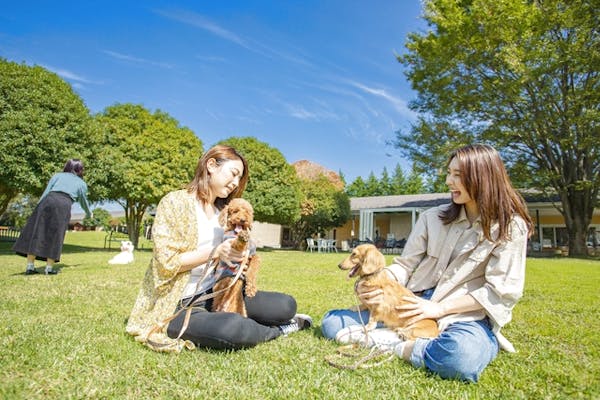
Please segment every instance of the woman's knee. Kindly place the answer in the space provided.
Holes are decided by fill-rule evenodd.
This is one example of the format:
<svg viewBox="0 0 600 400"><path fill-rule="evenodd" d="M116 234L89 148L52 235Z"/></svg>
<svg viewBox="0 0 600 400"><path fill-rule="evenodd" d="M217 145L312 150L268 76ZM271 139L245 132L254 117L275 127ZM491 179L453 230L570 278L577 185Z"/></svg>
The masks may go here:
<svg viewBox="0 0 600 400"><path fill-rule="evenodd" d="M218 312L214 313L207 313L200 319L190 321L189 332L189 337L183 337L192 340L198 347L206 347L216 349L231 349L235 350L239 349L252 347L260 343L276 338L280 333L279 329L262 325L252 320L235 313L225 313Z"/></svg>
<svg viewBox="0 0 600 400"><path fill-rule="evenodd" d="M342 329L348 326L361 324L361 317L364 321L368 321L368 311L364 311L360 317L357 312L346 309L329 310L323 317L321 323L321 330L324 337L328 339L335 339L337 333Z"/></svg>
<svg viewBox="0 0 600 400"><path fill-rule="evenodd" d="M443 332L440 337L431 341L425 348L424 361L425 365L428 369L444 378L451 379L458 379L472 382L476 382L484 369L495 357L498 351L498 346L495 337L490 337L484 332L471 331L467 330L459 332Z"/></svg>
<svg viewBox="0 0 600 400"><path fill-rule="evenodd" d="M297 304L295 299L291 296L283 293L259 291L254 297L245 299L245 301L248 317L253 319L264 325L279 325L287 323L295 314L297 310Z"/></svg>
<svg viewBox="0 0 600 400"><path fill-rule="evenodd" d="M468 350L464 344L454 338L450 338L442 341L436 340L431 341L425 351L424 359L425 365L429 370L447 379L457 379L476 382L481 371L479 363L475 363Z"/></svg>
<svg viewBox="0 0 600 400"><path fill-rule="evenodd" d="M327 312L323 317L321 323L321 331L324 337L328 339L334 339L336 334L341 328L339 327L339 323L335 317L335 309Z"/></svg>
<svg viewBox="0 0 600 400"><path fill-rule="evenodd" d="M281 305L282 314L292 316L292 317L296 314L297 308L297 303L294 297L291 296L286 294L282 294L282 298Z"/></svg>

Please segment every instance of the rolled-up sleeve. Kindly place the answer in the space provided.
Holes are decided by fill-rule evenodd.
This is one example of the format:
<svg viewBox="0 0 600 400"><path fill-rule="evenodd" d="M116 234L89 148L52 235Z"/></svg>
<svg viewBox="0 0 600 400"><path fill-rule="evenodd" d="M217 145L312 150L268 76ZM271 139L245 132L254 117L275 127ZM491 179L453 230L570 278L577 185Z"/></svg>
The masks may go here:
<svg viewBox="0 0 600 400"><path fill-rule="evenodd" d="M522 297L525 278L527 231L525 221L519 217L515 217L511 225L511 235L510 239L496 247L492 252L485 271L485 284L480 288L469 293L484 307L488 316L501 328L511 320L512 310L517 301Z"/></svg>

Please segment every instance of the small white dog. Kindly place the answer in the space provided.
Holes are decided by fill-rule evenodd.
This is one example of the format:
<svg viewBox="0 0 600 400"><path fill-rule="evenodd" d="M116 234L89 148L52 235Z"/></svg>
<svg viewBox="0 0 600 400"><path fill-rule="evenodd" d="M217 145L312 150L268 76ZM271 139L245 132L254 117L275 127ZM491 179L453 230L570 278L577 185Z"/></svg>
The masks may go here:
<svg viewBox="0 0 600 400"><path fill-rule="evenodd" d="M134 246L131 241L121 241L121 252L108 261L109 264L128 264L134 262L134 257L133 253L134 249Z"/></svg>

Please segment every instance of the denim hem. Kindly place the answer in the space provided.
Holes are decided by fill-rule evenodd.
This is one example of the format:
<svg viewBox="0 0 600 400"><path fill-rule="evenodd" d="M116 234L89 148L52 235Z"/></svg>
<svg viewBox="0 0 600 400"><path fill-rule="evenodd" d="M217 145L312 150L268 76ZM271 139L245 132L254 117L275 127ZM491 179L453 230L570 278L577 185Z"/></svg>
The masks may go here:
<svg viewBox="0 0 600 400"><path fill-rule="evenodd" d="M425 362L424 358L426 347L432 339L418 338L414 341L414 346L411 353L410 358L410 363L416 368L425 368Z"/></svg>

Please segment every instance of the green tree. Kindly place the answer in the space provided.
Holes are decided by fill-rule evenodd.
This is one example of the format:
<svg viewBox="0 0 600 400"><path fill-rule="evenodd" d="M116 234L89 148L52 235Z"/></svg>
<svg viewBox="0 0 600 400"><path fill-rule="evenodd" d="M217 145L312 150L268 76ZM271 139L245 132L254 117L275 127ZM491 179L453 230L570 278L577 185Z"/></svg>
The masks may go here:
<svg viewBox="0 0 600 400"><path fill-rule="evenodd" d="M460 131L455 121L443 121L440 117L425 116L421 115L409 132L398 131L393 144L406 157L412 160L412 168L427 177L430 192L441 192L446 190L445 183L447 157L456 148L476 141L475 135L468 131Z"/></svg>
<svg viewBox="0 0 600 400"><path fill-rule="evenodd" d="M39 200L38 197L30 195L18 194L9 203L5 211L1 216L0 221L0 225L6 226L10 226L18 228L23 228L25 225L29 217L33 212Z"/></svg>
<svg viewBox="0 0 600 400"><path fill-rule="evenodd" d="M390 194L394 195L398 195L406 193L405 192L406 178L403 170L399 163L395 167L394 172L391 179L391 192Z"/></svg>
<svg viewBox="0 0 600 400"><path fill-rule="evenodd" d="M0 149L0 215L5 211L8 204L18 193L40 196L51 176L62 169L68 158L82 158L86 166L86 175L93 175L94 165L92 155L97 152L99 141L98 133L93 124L88 110L79 96L73 91L71 86L55 74L41 67L15 63L0 58ZM94 198L92 189L89 198Z"/></svg>
<svg viewBox="0 0 600 400"><path fill-rule="evenodd" d="M149 206L154 205L169 191L182 188L192 179L198 158L203 151L202 143L190 129L181 126L174 118L159 110L152 113L140 105L126 104L116 104L105 109L97 118L104 129L106 150L98 155L103 167L102 176L103 180L96 182L103 198L116 201L123 206L129 237L137 248L143 215Z"/></svg>
<svg viewBox="0 0 600 400"><path fill-rule="evenodd" d="M221 142L233 147L246 158L250 174L249 181L243 197L253 205L256 221L286 225L295 222L300 216L300 200L299 183L294 169L285 159L280 151L252 137L233 137Z"/></svg>
<svg viewBox="0 0 600 400"><path fill-rule="evenodd" d="M346 185L346 180L345 176L341 170L339 170L338 173L339 178L341 182L342 182L345 187Z"/></svg>
<svg viewBox="0 0 600 400"><path fill-rule="evenodd" d="M533 1L499 0L430 0L425 3L425 18L430 27L429 31L410 34L406 46L409 52L398 59L407 69L406 73L418 95L411 107L424 115L409 133L399 131L397 145L417 159L431 153L430 162L436 162L435 169L444 166L437 157L462 144L477 141L490 143L500 149L508 165L522 172L528 170L528 182L542 190L550 188L560 196L561 204L557 207L564 216L569 236L570 255L586 254L585 237L594 209L598 204L598 190L600 186L600 129L600 89L599 74L600 56L598 4L597 0L555 0ZM416 144L408 143L407 137L412 137Z"/></svg>
<svg viewBox="0 0 600 400"><path fill-rule="evenodd" d="M300 178L300 186L303 197L301 204L301 218L292 226L292 232L297 245L302 245L305 238L315 234L321 234L330 229L344 225L351 217L350 201L344 190L333 183L325 175L320 175L315 179L306 179Z"/></svg>
<svg viewBox="0 0 600 400"><path fill-rule="evenodd" d="M362 177L358 176L351 184L346 187L346 192L349 197L363 197L367 196L367 191L366 184Z"/></svg>
<svg viewBox="0 0 600 400"><path fill-rule="evenodd" d="M405 184L404 191L405 194L420 194L426 192L425 187L423 179L421 174L415 164L413 166Z"/></svg>
<svg viewBox="0 0 600 400"><path fill-rule="evenodd" d="M386 167L384 167L382 173L381 177L379 181L379 195L393 195L392 180L388 172Z"/></svg>
<svg viewBox="0 0 600 400"><path fill-rule="evenodd" d="M370 173L365 183L366 191L366 196L379 196L381 193L380 183L373 172L370 172Z"/></svg>
<svg viewBox="0 0 600 400"><path fill-rule="evenodd" d="M82 225L86 227L102 227L105 231L109 231L111 227L110 224L111 217L110 213L106 210L102 208L96 208L92 211L94 216L90 218L83 218Z"/></svg>

